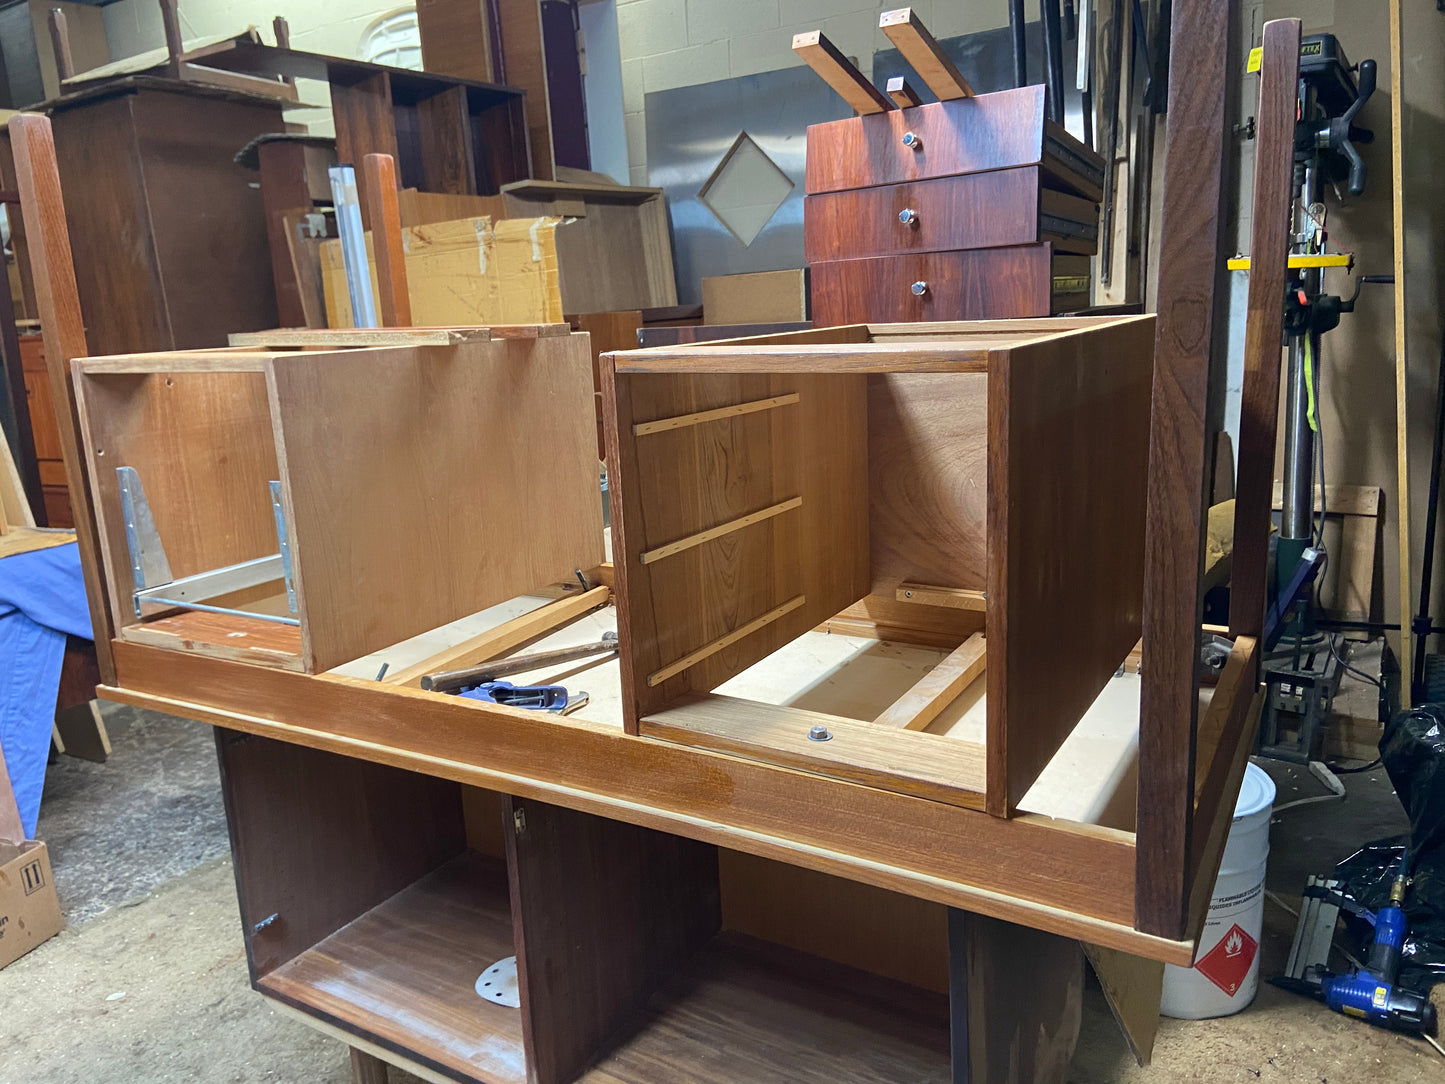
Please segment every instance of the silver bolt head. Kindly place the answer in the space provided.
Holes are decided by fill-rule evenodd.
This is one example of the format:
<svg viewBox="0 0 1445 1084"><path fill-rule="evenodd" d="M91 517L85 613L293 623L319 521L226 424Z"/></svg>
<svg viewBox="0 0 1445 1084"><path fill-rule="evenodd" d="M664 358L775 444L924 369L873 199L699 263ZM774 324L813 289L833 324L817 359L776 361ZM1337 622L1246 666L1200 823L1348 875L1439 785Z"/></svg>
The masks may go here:
<svg viewBox="0 0 1445 1084"><path fill-rule="evenodd" d="M924 281L915 281L910 287L911 293L915 296L921 297L928 292L928 284Z"/></svg>
<svg viewBox="0 0 1445 1084"><path fill-rule="evenodd" d="M913 150L918 151L922 149L922 138L913 132L909 131L902 136L902 144L907 147Z"/></svg>
<svg viewBox="0 0 1445 1084"><path fill-rule="evenodd" d="M808 735L809 740L821 742L831 740L832 736L829 730L824 725L815 725L810 728Z"/></svg>
<svg viewBox="0 0 1445 1084"><path fill-rule="evenodd" d="M917 226L919 221L919 217L916 210L909 208L900 211L898 217L900 224L907 226Z"/></svg>

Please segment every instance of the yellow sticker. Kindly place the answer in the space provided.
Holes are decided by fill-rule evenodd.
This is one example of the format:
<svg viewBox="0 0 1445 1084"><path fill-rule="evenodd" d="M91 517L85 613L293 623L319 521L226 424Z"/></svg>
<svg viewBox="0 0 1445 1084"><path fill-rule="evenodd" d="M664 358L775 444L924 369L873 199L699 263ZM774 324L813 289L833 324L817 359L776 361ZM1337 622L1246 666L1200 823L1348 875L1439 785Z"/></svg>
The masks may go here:
<svg viewBox="0 0 1445 1084"><path fill-rule="evenodd" d="M1256 47L1250 50L1247 66L1247 72L1252 74L1261 70L1263 50L1262 47Z"/></svg>
<svg viewBox="0 0 1445 1084"><path fill-rule="evenodd" d="M1379 1010L1383 1010L1386 1007L1388 999L1388 989L1383 986L1377 986L1372 999L1374 1007Z"/></svg>

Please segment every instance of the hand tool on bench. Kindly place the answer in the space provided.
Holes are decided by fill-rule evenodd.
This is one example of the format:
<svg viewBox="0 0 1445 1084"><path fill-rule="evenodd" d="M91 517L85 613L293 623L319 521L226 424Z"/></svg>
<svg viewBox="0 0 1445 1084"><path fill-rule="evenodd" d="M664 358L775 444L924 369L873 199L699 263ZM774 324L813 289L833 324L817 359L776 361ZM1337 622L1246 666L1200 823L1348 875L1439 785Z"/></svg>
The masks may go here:
<svg viewBox="0 0 1445 1084"><path fill-rule="evenodd" d="M465 698L565 715L586 705L589 700L589 694L582 690L573 696L564 686L556 685L517 686L507 681L492 681L461 689L459 695Z"/></svg>
<svg viewBox="0 0 1445 1084"><path fill-rule="evenodd" d="M598 641L577 646L535 653L481 664L471 667L425 675L421 678L421 688L428 691L441 692L454 692L467 687L478 686L505 676L581 659L596 655L616 652L618 647L617 632L609 631Z"/></svg>

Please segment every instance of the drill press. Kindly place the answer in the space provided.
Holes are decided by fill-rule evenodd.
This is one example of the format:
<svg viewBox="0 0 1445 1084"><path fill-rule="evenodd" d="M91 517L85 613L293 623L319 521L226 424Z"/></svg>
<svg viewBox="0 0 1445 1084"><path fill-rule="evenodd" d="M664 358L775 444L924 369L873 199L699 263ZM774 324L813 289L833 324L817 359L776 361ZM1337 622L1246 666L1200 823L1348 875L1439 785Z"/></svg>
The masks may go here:
<svg viewBox="0 0 1445 1084"><path fill-rule="evenodd" d="M1288 353L1282 517L1275 558L1275 592L1280 593L1292 582L1307 549L1322 547L1323 539L1315 530L1315 463L1321 458L1320 498L1324 500L1322 452L1317 448L1320 337L1337 326L1342 312L1352 311L1355 299L1325 293L1322 281L1325 267L1350 267L1351 257L1327 252L1323 190L1327 184L1339 195L1342 182L1353 196L1363 193L1367 170L1354 144L1371 142L1373 134L1352 122L1375 89L1376 62L1368 59L1352 69L1333 34L1302 39L1293 174L1295 193L1291 237L1290 272L1284 304ZM1303 763L1310 759L1315 741L1328 717L1342 671L1329 642L1315 626L1315 589L1307 586L1286 614L1287 631L1264 665L1267 693L1259 740L1261 754Z"/></svg>

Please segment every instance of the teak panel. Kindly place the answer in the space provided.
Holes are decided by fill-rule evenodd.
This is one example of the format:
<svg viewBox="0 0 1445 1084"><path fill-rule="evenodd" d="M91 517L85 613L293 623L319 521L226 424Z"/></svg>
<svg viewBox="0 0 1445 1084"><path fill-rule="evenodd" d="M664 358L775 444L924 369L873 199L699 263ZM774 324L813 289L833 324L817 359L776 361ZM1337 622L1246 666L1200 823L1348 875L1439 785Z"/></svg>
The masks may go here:
<svg viewBox="0 0 1445 1084"><path fill-rule="evenodd" d="M528 1077L535 1084L569 1084L604 1051L630 1017L720 929L721 921L717 848L686 838L532 800L510 798L505 801L508 868Z"/></svg>
<svg viewBox="0 0 1445 1084"><path fill-rule="evenodd" d="M804 226L805 259L812 265L824 261L914 252L980 248L1037 243L1044 239L1039 231L1039 167L1025 167L805 197ZM903 224L898 216L907 209L918 215L914 225Z"/></svg>
<svg viewBox="0 0 1445 1084"><path fill-rule="evenodd" d="M929 374L897 373L868 376L868 459L872 592L890 596L899 583L910 582L983 591L987 581L987 512L988 376L981 374Z"/></svg>
<svg viewBox="0 0 1445 1084"><path fill-rule="evenodd" d="M1084 183L1045 149L1050 137L1061 140L1067 152L1097 171L1103 165L1097 155L1061 131L1045 124L1045 87L1035 85L964 99L944 101L905 110L897 109L808 127L806 190L808 195L1022 166L1041 165L1051 175L1049 184L1097 200L1098 189ZM901 142L905 131L921 137L921 150L910 149Z"/></svg>
<svg viewBox="0 0 1445 1084"><path fill-rule="evenodd" d="M988 516L988 810L997 815L1009 814L1140 637L1154 318L1141 317L991 353L989 381Z"/></svg>
<svg viewBox="0 0 1445 1084"><path fill-rule="evenodd" d="M603 386L612 466L611 485L625 722L635 733L638 719L680 694L708 691L867 593L866 402L863 379L845 374L617 375L610 356L603 359ZM798 497L799 506L644 565L641 554ZM635 434L633 425L796 395L775 408L719 417L675 428ZM787 606L788 610L659 683L653 683L678 663Z"/></svg>
<svg viewBox="0 0 1445 1084"><path fill-rule="evenodd" d="M866 322L920 322L1017 317L1047 317L1054 309L1054 257L1052 245L1042 244L944 252L916 252L851 260L815 262L811 266L813 315L817 326ZM912 294L912 285L923 281L928 289L921 295ZM1087 275L1087 258L1082 258Z"/></svg>
<svg viewBox="0 0 1445 1084"><path fill-rule="evenodd" d="M267 483L280 477L265 378L254 372L97 373L87 371L83 360L74 363L74 375L86 460L113 617L117 629L137 621L131 601L134 583L122 516L116 467L130 466L139 473L173 577L181 577L276 553L279 547Z"/></svg>
<svg viewBox="0 0 1445 1084"><path fill-rule="evenodd" d="M532 339L285 356L271 362L277 438L308 670L323 670L515 596L537 585L569 579L574 569L600 565L603 553L589 352L582 336L567 335Z"/></svg>

